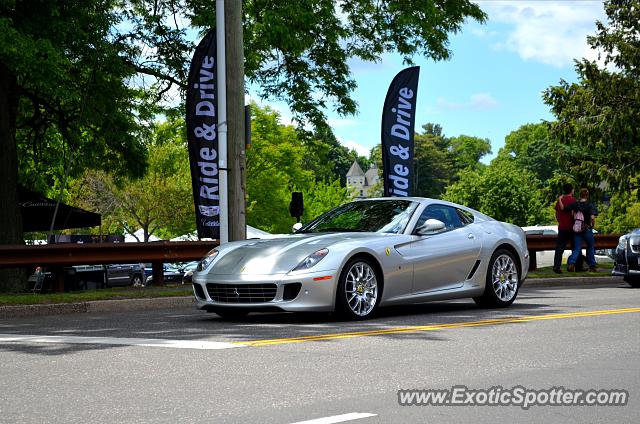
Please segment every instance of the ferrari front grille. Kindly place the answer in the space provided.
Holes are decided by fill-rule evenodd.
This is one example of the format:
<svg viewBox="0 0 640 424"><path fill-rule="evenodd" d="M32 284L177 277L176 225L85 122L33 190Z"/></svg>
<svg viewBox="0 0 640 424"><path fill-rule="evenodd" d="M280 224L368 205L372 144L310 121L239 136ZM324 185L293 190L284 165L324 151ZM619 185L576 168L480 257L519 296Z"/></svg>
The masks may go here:
<svg viewBox="0 0 640 424"><path fill-rule="evenodd" d="M207 283L206 286L209 297L214 301L224 303L259 303L270 302L275 298L277 290L277 285L272 283L264 284L244 284L240 285L230 284Z"/></svg>

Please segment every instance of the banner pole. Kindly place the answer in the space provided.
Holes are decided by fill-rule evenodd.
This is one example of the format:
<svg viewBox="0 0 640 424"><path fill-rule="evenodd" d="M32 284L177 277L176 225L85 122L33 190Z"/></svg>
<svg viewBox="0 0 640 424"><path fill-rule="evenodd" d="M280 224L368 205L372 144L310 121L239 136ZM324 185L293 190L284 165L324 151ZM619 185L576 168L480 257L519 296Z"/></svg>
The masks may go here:
<svg viewBox="0 0 640 424"><path fill-rule="evenodd" d="M220 213L220 244L229 242L228 207L228 187L227 164L227 124L226 83L226 61L225 38L224 0L216 0L216 32L217 54L217 75L218 97L217 101L218 117L218 159L219 179L220 189L219 193Z"/></svg>

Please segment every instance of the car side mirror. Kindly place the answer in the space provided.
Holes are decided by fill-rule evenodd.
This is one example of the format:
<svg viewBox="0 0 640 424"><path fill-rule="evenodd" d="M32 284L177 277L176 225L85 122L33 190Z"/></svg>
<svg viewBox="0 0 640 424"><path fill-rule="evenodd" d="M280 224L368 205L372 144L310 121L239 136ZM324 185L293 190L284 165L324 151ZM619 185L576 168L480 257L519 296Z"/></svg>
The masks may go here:
<svg viewBox="0 0 640 424"><path fill-rule="evenodd" d="M419 235L430 235L435 234L439 232L445 228L445 224L441 221L436 219L427 219L423 225L416 229L416 233Z"/></svg>
<svg viewBox="0 0 640 424"><path fill-rule="evenodd" d="M292 232L294 233L298 231L298 230L302 228L302 223L298 222L292 226Z"/></svg>

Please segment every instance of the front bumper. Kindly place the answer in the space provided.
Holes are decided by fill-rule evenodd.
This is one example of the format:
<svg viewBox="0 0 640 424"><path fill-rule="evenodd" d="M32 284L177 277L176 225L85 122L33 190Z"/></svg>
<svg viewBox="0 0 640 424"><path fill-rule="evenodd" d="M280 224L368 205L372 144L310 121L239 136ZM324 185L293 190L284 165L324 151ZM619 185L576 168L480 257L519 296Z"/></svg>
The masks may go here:
<svg viewBox="0 0 640 424"><path fill-rule="evenodd" d="M295 312L307 311L322 312L329 312L334 310L335 298L337 283L337 270L293 275L284 274L268 275L249 275L233 276L209 275L205 273L194 273L192 284L197 309L216 311L216 308L231 308L252 311L277 310ZM249 297L248 293L264 292L271 293L272 286L276 286L274 296L261 294L257 297ZM260 301L264 296L272 299L267 301Z"/></svg>
<svg viewBox="0 0 640 424"><path fill-rule="evenodd" d="M634 252L628 246L627 249L616 249L615 254L615 259L614 268L611 275L622 276L636 276L640 277L640 252Z"/></svg>

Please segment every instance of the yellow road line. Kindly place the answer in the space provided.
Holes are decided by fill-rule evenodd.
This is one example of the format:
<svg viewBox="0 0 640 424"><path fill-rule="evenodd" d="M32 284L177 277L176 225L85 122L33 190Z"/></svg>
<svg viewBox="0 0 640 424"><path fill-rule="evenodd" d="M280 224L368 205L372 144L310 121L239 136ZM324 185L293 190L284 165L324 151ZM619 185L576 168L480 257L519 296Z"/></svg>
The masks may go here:
<svg viewBox="0 0 640 424"><path fill-rule="evenodd" d="M370 336L389 334L410 333L448 329L497 325L559 319L585 317L631 313L640 313L640 308L624 308L620 309L601 310L567 313L561 313L529 316L509 317L476 321L418 326L398 327L385 329L324 334L311 336L304 336L288 338L269 339L239 342L234 342L247 346L263 346L306 342Z"/></svg>

